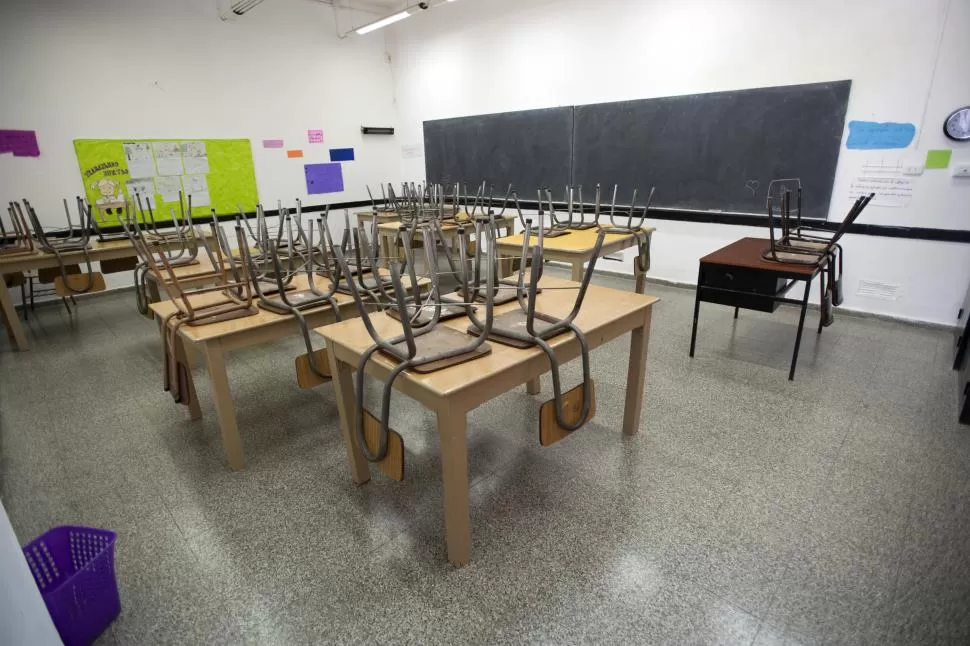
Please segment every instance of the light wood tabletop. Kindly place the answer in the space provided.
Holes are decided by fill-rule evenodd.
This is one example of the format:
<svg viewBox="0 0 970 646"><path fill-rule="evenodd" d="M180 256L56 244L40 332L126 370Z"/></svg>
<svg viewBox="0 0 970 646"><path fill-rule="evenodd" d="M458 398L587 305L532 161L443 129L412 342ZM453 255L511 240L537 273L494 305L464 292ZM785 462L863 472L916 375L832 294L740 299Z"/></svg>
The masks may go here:
<svg viewBox="0 0 970 646"><path fill-rule="evenodd" d="M199 287L217 282L224 277L222 272L216 272L213 263L201 249L195 263L174 267L173 271L182 288ZM167 299L167 294L154 273L149 271L145 275L145 281L148 294L148 303L154 303ZM173 284L165 273L165 284L169 285ZM151 311L149 310L148 318L151 318Z"/></svg>
<svg viewBox="0 0 970 646"><path fill-rule="evenodd" d="M28 254L17 254L6 256L0 256L0 279L4 275L24 271L59 267L58 258L53 254L36 251ZM29 349L29 344L13 303L8 289L4 281L0 280L0 313L8 333L17 350L24 351ZM135 257L137 253L129 240L115 240L103 242L94 240L89 243L87 258L93 262L100 262ZM80 251L61 253L61 261L66 265L85 264L85 254ZM162 243L161 248L174 249L181 246L179 241Z"/></svg>
<svg viewBox="0 0 970 646"><path fill-rule="evenodd" d="M394 247L397 234L402 223L398 220L379 224L378 231L382 249L390 249ZM459 224L467 224L469 228L469 238L473 239L475 235L474 227L472 221L462 222L457 222L450 220L442 221L441 228L442 232L449 240L449 245L453 244L458 237ZM516 220L515 216L505 216L496 219L497 228L510 234L514 231L514 225ZM508 275L511 271L511 262L505 262L500 270L502 276ZM382 266L387 267L390 255L386 253L386 257L382 259ZM418 239L423 239L423 232L419 227L415 232ZM459 212L459 218L465 213ZM398 258L402 257L399 251Z"/></svg>
<svg viewBox="0 0 970 646"><path fill-rule="evenodd" d="M394 388L422 403L437 414L437 426L441 441L445 503L446 535L449 560L456 565L466 564L470 557L470 525L468 509L466 418L469 411L519 385L533 383L550 368L548 360L540 348L518 349L491 341L491 354L429 374L405 371L394 381ZM591 285L575 323L584 332L591 350L632 330L623 430L629 436L639 431L652 306L658 301L656 297ZM354 481L362 485L370 479L369 464L354 438L356 400L352 376L362 355L374 344L361 320L347 320L316 329L326 340L344 437ZM575 302L577 283L547 276L540 282L543 289L537 300L537 311L557 316L566 316ZM565 333L548 341L561 363L580 356L580 343L573 333ZM365 368L365 372L385 382L396 362L381 353L375 353ZM375 330L385 338L401 333L400 323L385 314L372 315ZM465 332L469 319L463 317L438 324ZM515 302L496 307L496 315L520 307Z"/></svg>
<svg viewBox="0 0 970 646"><path fill-rule="evenodd" d="M596 228L581 230L570 229L567 235L543 238L543 259L568 263L571 267L573 280L578 282L582 280L585 263L591 260L598 232ZM645 248L640 250L641 257L634 264L634 275L636 279L636 292L643 294L646 271L649 267L649 257L652 234L656 229L652 227L641 227L640 231L646 236ZM640 242L635 234L611 234L606 235L600 254L601 257L629 248L637 247ZM524 232L500 238L495 243L500 254L517 257L521 254ZM537 236L531 236L529 248L531 250L537 242Z"/></svg>

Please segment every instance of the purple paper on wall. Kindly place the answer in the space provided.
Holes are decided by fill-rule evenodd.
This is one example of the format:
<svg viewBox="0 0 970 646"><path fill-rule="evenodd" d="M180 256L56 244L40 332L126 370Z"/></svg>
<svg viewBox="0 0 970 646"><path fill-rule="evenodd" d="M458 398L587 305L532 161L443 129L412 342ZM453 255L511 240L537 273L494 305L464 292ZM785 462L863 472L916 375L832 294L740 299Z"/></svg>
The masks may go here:
<svg viewBox="0 0 970 646"><path fill-rule="evenodd" d="M36 137L36 132L31 130L0 130L0 153L12 152L16 156L27 156L38 157L40 153Z"/></svg>
<svg viewBox="0 0 970 646"><path fill-rule="evenodd" d="M280 139L270 139L262 141L263 148L284 148L284 140Z"/></svg>
<svg viewBox="0 0 970 646"><path fill-rule="evenodd" d="M335 193L344 191L344 184L342 172L342 167L340 163L319 163L317 164L306 164L305 169L307 189L308 194Z"/></svg>

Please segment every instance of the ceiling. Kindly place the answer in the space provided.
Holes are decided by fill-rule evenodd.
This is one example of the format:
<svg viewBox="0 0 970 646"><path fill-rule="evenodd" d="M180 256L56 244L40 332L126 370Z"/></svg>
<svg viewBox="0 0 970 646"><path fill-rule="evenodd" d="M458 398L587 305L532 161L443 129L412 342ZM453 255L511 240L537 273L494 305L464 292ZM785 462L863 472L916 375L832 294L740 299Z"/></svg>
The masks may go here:
<svg viewBox="0 0 970 646"><path fill-rule="evenodd" d="M403 0L338 0L338 6L345 8L351 8L359 10L380 13L387 13L398 9L402 9L412 3Z"/></svg>

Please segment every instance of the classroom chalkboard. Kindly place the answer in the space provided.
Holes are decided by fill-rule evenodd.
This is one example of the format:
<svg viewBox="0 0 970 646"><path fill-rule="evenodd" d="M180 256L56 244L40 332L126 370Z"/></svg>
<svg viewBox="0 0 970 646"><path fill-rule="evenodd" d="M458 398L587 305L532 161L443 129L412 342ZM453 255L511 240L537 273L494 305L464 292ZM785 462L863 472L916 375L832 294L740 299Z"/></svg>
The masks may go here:
<svg viewBox="0 0 970 646"><path fill-rule="evenodd" d="M537 188L550 186L558 199L566 183L585 186L584 197L593 195L592 187L600 183L607 199L614 183L621 185L617 202L628 203L634 187L642 195L655 186L654 207L661 208L764 215L768 185L772 180L799 178L804 193L802 217L826 219L841 145L851 80L830 82L667 97L436 120L424 122L426 169L428 182L479 184L483 179L500 191L510 182L524 199L534 199Z"/></svg>
<svg viewBox="0 0 970 646"><path fill-rule="evenodd" d="M573 107L562 107L428 121L424 121L426 180L432 183L453 184L457 182L468 185L468 190L484 181L495 188L495 193L504 195L507 185L512 184L522 199L535 199L539 187L559 187L557 193L570 182L571 173L573 124Z"/></svg>
<svg viewBox="0 0 970 646"><path fill-rule="evenodd" d="M826 219L839 154L851 81L763 88L576 106L573 152L573 183L587 186L620 184L620 198L628 200L634 186L643 191L656 186L654 206L667 208L764 214L767 189L772 179L799 178L804 192L803 217Z"/></svg>

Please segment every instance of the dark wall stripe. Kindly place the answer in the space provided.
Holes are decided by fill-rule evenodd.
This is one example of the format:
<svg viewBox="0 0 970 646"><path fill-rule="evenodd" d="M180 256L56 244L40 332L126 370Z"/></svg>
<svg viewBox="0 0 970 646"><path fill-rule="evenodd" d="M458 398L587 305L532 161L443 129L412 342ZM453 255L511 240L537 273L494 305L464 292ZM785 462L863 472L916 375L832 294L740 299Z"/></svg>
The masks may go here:
<svg viewBox="0 0 970 646"><path fill-rule="evenodd" d="M852 234L919 240L961 243L970 243L970 230L962 230L893 226L869 224L855 224L848 231ZM651 208L648 217L655 220L662 220L758 227L767 227L767 216L748 214L737 214L675 209ZM367 200L329 204L331 211L348 208L371 207L373 202ZM813 220L806 220L812 227L833 231L839 226L837 222ZM327 205L303 206L302 211L308 213L323 212ZM535 201L519 201L522 209L537 210L539 204ZM238 214L217 215L217 219L222 222L235 220ZM104 228L104 234L121 232L121 226ZM264 215L272 217L279 215L277 210L266 210ZM586 213L593 213L593 205L589 204L583 206ZM565 209L566 204L556 204L557 209ZM246 217L255 217L255 212L248 212Z"/></svg>

